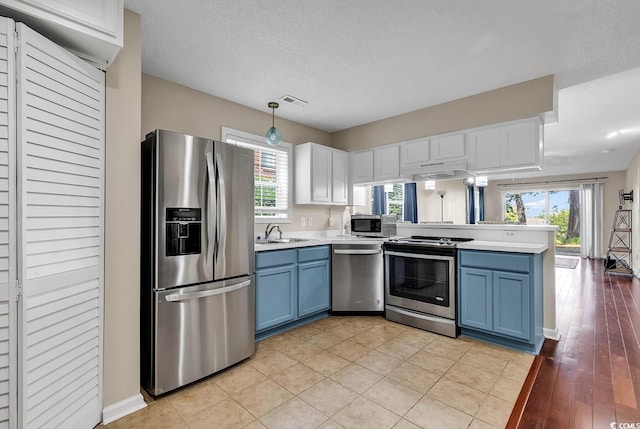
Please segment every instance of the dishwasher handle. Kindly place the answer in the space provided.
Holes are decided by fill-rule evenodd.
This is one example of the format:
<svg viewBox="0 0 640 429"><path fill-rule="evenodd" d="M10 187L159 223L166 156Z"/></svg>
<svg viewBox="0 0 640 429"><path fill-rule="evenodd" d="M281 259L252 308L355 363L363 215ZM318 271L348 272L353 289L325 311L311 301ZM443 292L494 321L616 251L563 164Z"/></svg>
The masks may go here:
<svg viewBox="0 0 640 429"><path fill-rule="evenodd" d="M220 288L202 291L186 293L178 293L172 294L165 296L165 300L169 302L175 302L196 299L218 295L234 291L248 286L251 284L251 279L243 282L231 286Z"/></svg>
<svg viewBox="0 0 640 429"><path fill-rule="evenodd" d="M352 255L372 255L381 254L383 250L379 249L370 250L366 249L335 249L333 254Z"/></svg>

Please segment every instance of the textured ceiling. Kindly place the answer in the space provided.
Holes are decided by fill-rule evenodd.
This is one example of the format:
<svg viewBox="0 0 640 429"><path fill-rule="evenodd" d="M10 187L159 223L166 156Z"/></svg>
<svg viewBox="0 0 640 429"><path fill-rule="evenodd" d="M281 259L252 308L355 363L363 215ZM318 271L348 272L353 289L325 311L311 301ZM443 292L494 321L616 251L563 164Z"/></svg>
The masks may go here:
<svg viewBox="0 0 640 429"><path fill-rule="evenodd" d="M288 93L309 103L304 107L281 104L278 116L331 132L554 73L559 90L560 123L548 127L546 142L547 174L551 174L555 165L564 165L563 174L572 173L569 158L580 172L624 169L639 146L640 138L627 135L615 142L603 140L612 127L640 126L639 75L640 59L640 2L633 0L608 1L576 0L501 1L491 0L412 0L397 1L379 0L282 0L266 2L243 0L125 0L125 7L141 14L142 30L143 72L266 112L268 102ZM612 150L602 162L601 146L609 144Z"/></svg>

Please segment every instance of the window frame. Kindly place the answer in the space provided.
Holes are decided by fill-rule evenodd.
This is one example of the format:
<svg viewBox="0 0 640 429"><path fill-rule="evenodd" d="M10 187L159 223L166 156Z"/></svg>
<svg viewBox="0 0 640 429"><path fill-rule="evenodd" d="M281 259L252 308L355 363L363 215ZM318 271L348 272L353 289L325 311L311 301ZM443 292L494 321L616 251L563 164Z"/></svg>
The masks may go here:
<svg viewBox="0 0 640 429"><path fill-rule="evenodd" d="M292 207L293 167L292 146L290 143L282 142L276 146L272 146L267 144L264 136L258 135L227 127L221 127L221 133L222 141L226 142L231 135L245 140L249 140L249 144L272 150L280 151L286 154L287 160L287 195L286 210L284 213L285 217L269 217L259 213L255 212L255 204L254 207L254 223L264 224L277 222L278 223L292 223ZM255 183L255 175L254 177L254 185Z"/></svg>
<svg viewBox="0 0 640 429"><path fill-rule="evenodd" d="M501 191L501 215L502 221L506 221L506 194L525 193L537 192L545 194L545 225L550 225L549 221L550 217L550 204L549 193L551 192L580 190L579 185L573 184L569 185L543 186L545 187L533 186L526 186L526 184L522 184L522 186L509 188Z"/></svg>

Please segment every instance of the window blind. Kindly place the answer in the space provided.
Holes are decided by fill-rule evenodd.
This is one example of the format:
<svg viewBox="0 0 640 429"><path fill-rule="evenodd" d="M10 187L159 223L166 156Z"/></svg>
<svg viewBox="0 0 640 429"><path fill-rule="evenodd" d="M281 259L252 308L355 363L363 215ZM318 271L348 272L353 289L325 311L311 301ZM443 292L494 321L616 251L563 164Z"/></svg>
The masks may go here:
<svg viewBox="0 0 640 429"><path fill-rule="evenodd" d="M281 220L290 218L290 161L291 146L285 143L275 146L270 146L258 140L259 136L254 136L243 133L228 131L225 138L226 142L234 144L254 150L254 178L255 182L254 201L255 215L256 219L276 219Z"/></svg>

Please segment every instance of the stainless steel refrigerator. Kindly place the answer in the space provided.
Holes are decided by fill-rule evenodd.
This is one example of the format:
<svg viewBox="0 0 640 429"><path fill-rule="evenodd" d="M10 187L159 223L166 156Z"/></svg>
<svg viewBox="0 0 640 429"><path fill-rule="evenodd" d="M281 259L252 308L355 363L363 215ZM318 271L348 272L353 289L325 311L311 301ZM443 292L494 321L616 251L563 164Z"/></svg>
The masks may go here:
<svg viewBox="0 0 640 429"><path fill-rule="evenodd" d="M159 395L202 378L251 356L255 352L254 331L255 308L254 255L254 206L253 151L225 143L163 130L157 130L148 134L142 143L141 182L141 384L151 395Z"/></svg>

